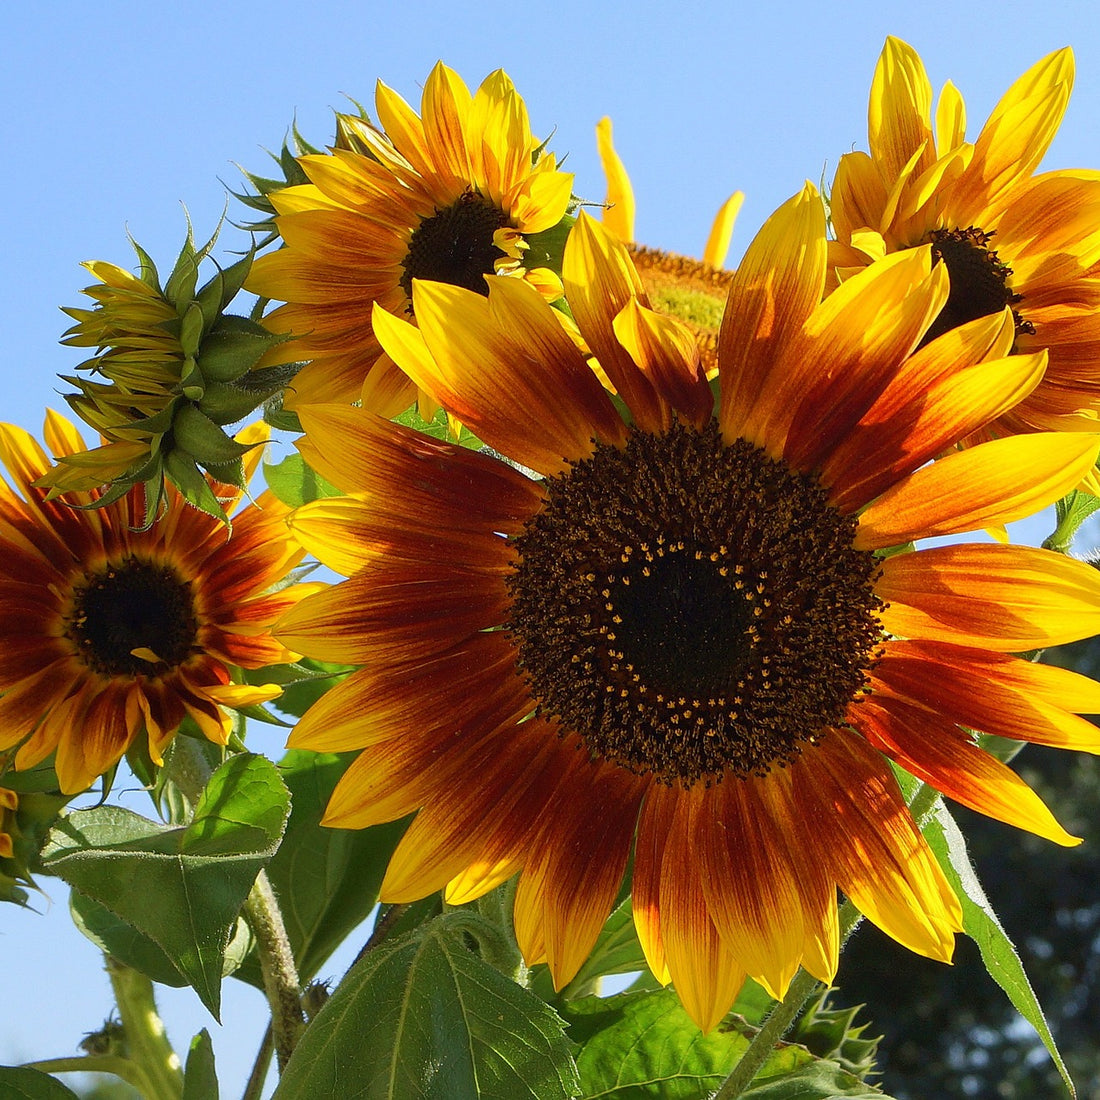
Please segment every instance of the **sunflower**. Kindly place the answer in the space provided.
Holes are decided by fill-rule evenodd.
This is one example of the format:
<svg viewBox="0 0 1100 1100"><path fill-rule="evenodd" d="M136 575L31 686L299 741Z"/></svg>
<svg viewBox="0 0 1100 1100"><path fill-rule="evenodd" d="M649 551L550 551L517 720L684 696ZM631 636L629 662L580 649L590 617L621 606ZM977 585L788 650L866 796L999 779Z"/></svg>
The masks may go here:
<svg viewBox="0 0 1100 1100"><path fill-rule="evenodd" d="M607 190L602 220L604 226L630 248L633 262L654 308L686 323L698 340L705 369L710 375L717 365L717 336L721 320L721 314L731 277L724 267L736 218L744 199L743 191L734 192L718 209L704 249L702 261L635 243L635 200L629 175L613 144L611 119L605 116L597 125L597 147L607 183Z"/></svg>
<svg viewBox="0 0 1100 1100"><path fill-rule="evenodd" d="M90 510L96 494L70 494L69 504L51 501L31 484L51 462L27 431L0 423L0 454L14 487L0 482L0 752L19 746L13 763L17 770L30 768L56 751L55 766L62 792L78 793L115 764L144 730L150 759L160 765L163 751L186 717L212 742L227 743L232 723L223 707L243 707L275 698L280 688L234 683L235 668L253 669L294 659L292 654L269 634L270 625L313 585L297 585L270 592L304 556L285 528L286 509L267 492L235 517L231 539L218 518L189 506L170 488L166 513L148 530L134 529L145 511L136 490L106 507ZM57 459L84 449L82 439L67 420L50 410L46 417L45 440ZM229 511L241 498L241 490L215 484L214 489ZM238 436L250 445L260 441L260 432L252 430Z"/></svg>
<svg viewBox="0 0 1100 1100"><path fill-rule="evenodd" d="M411 286L414 277L439 280L485 293L484 275L507 272L546 286L547 270L523 267L530 236L553 228L562 220L571 201L572 175L557 170L555 159L532 134L524 102L502 70L491 73L473 95L454 72L439 62L425 81L420 118L394 90L379 82L375 99L382 130L361 118L340 115L342 145L327 155L306 155L299 160L311 182L270 194L285 248L257 259L245 286L257 294L286 302L263 319L272 331L294 335L278 355L311 361L297 376L285 404L292 409L308 402L363 400L373 411L392 416L416 401L416 389L381 350L370 326L373 302L396 314L412 315ZM555 275L550 281L552 297L561 294Z"/></svg>
<svg viewBox="0 0 1100 1100"><path fill-rule="evenodd" d="M1068 103L1074 76L1073 54L1067 47L1048 55L1021 76L1002 97L974 142L965 141L965 107L958 90L948 81L934 111L931 85L919 56L909 45L893 37L887 39L872 81L869 109L869 153L855 152L841 156L829 200L836 241L830 243L830 287L884 254L927 245L951 274L951 292L925 340L975 318L1012 309L1015 329L1014 349L1022 352L1049 349L1049 367L1043 382L1016 407L1003 413L985 434L1040 430L1097 430L1100 409L1100 173L1075 169L1034 173L1056 133Z"/></svg>
<svg viewBox="0 0 1100 1100"><path fill-rule="evenodd" d="M1100 752L1100 733L1077 714L1100 707L1100 684L1008 654L1091 634L1100 628L1100 577L1086 565L1043 550L998 544L953 545L885 554L918 538L970 530L1026 514L1071 487L1094 459L1099 443L1078 433L1045 433L995 440L929 463L955 440L1000 415L1040 383L1045 354L1006 356L1014 331L1010 311L962 325L910 355L948 296L947 271L923 247L870 266L821 303L826 266L825 208L811 184L767 221L734 275L720 335L717 407L690 332L649 308L625 247L583 214L568 240L562 274L573 316L631 415L624 419L539 295L514 280L494 279L488 297L430 282L413 288L419 328L376 310L378 339L410 376L508 461L431 439L350 406L303 407L305 459L348 494L302 506L290 519L301 541L348 579L299 603L275 627L283 642L318 658L364 665L305 714L290 744L321 751L362 750L331 797L325 822L354 829L419 811L392 859L381 891L386 900L411 900L443 887L450 902L467 902L517 873L516 935L528 962L546 961L558 989L578 971L614 902L633 849L633 917L650 966L707 1030L725 1013L747 973L778 998L799 966L828 982L838 966L838 888L887 933L916 952L947 961L961 920L959 904L903 801L889 759L966 805L1064 844L1075 843L1028 787L974 742L971 729Z"/></svg>
<svg viewBox="0 0 1100 1100"><path fill-rule="evenodd" d="M13 840L13 834L17 827L15 823L15 815L18 808L18 793L8 788L0 787L0 858L11 859L14 853Z"/></svg>

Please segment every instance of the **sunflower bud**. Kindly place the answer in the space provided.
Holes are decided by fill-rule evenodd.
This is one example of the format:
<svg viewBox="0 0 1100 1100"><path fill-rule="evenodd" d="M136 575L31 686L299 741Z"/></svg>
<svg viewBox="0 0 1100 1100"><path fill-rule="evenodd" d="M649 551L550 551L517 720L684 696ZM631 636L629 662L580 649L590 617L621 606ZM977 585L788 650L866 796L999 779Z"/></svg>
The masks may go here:
<svg viewBox="0 0 1100 1100"><path fill-rule="evenodd" d="M28 894L26 887L35 887L30 871L36 862L47 833L67 799L59 794L34 789L43 772L30 772L26 776L14 777L5 776L5 782L11 779L27 789L17 791L6 786L0 786L0 900L22 905L27 904ZM55 788L57 783L51 772L50 779Z"/></svg>
<svg viewBox="0 0 1100 1100"><path fill-rule="evenodd" d="M99 260L85 265L100 282L84 291L96 303L92 309L64 308L76 322L61 339L70 346L96 348L96 354L78 367L101 378L62 376L79 391L65 396L72 408L106 440L99 448L64 456L34 484L50 489L50 497L108 487L90 506L102 507L140 483L144 485L147 524L159 514L165 476L196 506L209 509L209 494L189 495L187 487L204 482L200 469L224 478L226 469L236 469L246 448L222 429L247 417L283 389L295 373L295 366L256 367L260 359L284 339L245 317L225 313L251 268L253 251L199 287L198 273L218 234L196 249L189 227L186 241L163 287L151 257L135 242L141 270L138 276Z"/></svg>

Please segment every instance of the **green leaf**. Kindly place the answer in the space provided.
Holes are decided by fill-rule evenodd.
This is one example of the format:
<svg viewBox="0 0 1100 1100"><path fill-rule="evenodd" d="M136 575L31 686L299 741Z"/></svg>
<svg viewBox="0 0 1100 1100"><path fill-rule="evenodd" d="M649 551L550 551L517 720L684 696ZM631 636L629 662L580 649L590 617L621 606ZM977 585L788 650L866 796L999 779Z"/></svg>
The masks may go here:
<svg viewBox="0 0 1100 1100"><path fill-rule="evenodd" d="M109 909L74 889L70 894L70 910L75 926L99 948L158 983L174 987L186 986L188 982L156 942L113 914ZM250 952L254 943L250 927L239 917L225 953L223 977L236 971Z"/></svg>
<svg viewBox="0 0 1100 1100"><path fill-rule="evenodd" d="M31 1068L0 1066L0 1094L7 1100L77 1100L77 1094L53 1077L47 1074Z"/></svg>
<svg viewBox="0 0 1100 1100"><path fill-rule="evenodd" d="M994 912L967 854L965 839L946 807L940 801L922 829L949 881L959 896L963 910L963 929L978 947L987 972L1006 994L1012 1004L1037 1032L1072 1096L1076 1097L1076 1091L1015 948Z"/></svg>
<svg viewBox="0 0 1100 1100"><path fill-rule="evenodd" d="M305 463L300 454L295 453L288 456L276 464L264 463L264 475L267 485L278 499L289 507L298 507L307 502L324 497L340 495L340 491L322 478Z"/></svg>
<svg viewBox="0 0 1100 1100"><path fill-rule="evenodd" d="M620 1100L706 1100L720 1086L749 1045L753 1029L736 1020L704 1035L685 1013L673 989L625 994L609 998L588 997L564 1006L570 1038L582 1045L576 1059L581 1081L581 1097ZM837 1097L883 1100L883 1094L833 1062L816 1059L805 1047L783 1043L774 1050L743 1095L758 1100L828 1100Z"/></svg>
<svg viewBox="0 0 1100 1100"><path fill-rule="evenodd" d="M194 819L186 828L169 828L119 807L104 806L67 815L52 831L42 857L45 867L156 943L217 1019L226 950L242 905L258 873L277 850L289 809L289 796L273 764L261 756L242 754L230 758L213 774L196 808Z"/></svg>
<svg viewBox="0 0 1100 1100"><path fill-rule="evenodd" d="M258 669L256 681L249 678L249 682L263 683L272 682L284 684L284 693L272 702L272 706L284 714L300 718L311 705L337 683L344 679L353 670L350 666L321 662L311 658L304 658L295 666L278 666L301 669L302 673L295 678L285 681L279 679L269 680L259 678L272 669Z"/></svg>
<svg viewBox="0 0 1100 1100"><path fill-rule="evenodd" d="M582 1097L612 1096L615 1100L704 1100L719 1086L748 1045L747 1037L718 1029L705 1036L689 1018L671 988L654 992L626 993L608 998L589 997L568 1003L563 1010L569 1025L568 1037L582 1046L576 1058Z"/></svg>
<svg viewBox="0 0 1100 1100"><path fill-rule="evenodd" d="M182 1100L219 1100L219 1090L213 1048L208 1031L204 1027L192 1040L186 1062Z"/></svg>
<svg viewBox="0 0 1100 1100"><path fill-rule="evenodd" d="M195 456L181 449L177 448L170 451L164 459L165 474L177 488L188 503L229 526L229 520L206 478L197 469Z"/></svg>
<svg viewBox="0 0 1100 1100"><path fill-rule="evenodd" d="M849 1073L834 1062L815 1059L801 1048L787 1045L778 1049L742 1095L749 1100L832 1100L843 1097L859 1100L891 1100L883 1092ZM782 1065L788 1059L788 1066Z"/></svg>
<svg viewBox="0 0 1100 1100"><path fill-rule="evenodd" d="M451 424L444 409L438 409L431 421L426 421L420 416L416 405L412 405L404 412L393 418L395 422L412 428L433 438L448 442L456 442L465 447L476 450L482 447L483 443L476 435L463 425L460 429L458 440L454 439L451 433Z"/></svg>
<svg viewBox="0 0 1100 1100"><path fill-rule="evenodd" d="M291 793L292 809L282 845L266 869L279 902L302 984L314 977L337 946L371 914L389 858L408 825L407 819L358 830L328 828L318 824L335 786L355 754L334 755L292 750L279 762L280 773ZM254 957L236 976L263 988L257 962Z"/></svg>
<svg viewBox="0 0 1100 1100"><path fill-rule="evenodd" d="M368 1100L565 1100L576 1095L575 1071L560 1019L550 1008L466 949L461 934L448 930L445 922L433 921L407 936L385 941L352 969L305 1032L275 1092L276 1100L334 1096Z"/></svg>

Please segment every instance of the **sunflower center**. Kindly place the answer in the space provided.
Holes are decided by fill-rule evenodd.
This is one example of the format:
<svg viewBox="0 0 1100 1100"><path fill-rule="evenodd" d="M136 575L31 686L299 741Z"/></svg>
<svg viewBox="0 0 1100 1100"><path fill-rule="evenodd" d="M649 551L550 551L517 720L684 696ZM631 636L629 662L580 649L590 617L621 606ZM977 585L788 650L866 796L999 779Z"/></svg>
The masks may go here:
<svg viewBox="0 0 1100 1100"><path fill-rule="evenodd" d="M593 755L666 783L715 782L728 773L745 778L788 763L826 727L843 724L849 703L860 694L880 637L873 554L852 548L856 520L832 508L821 485L741 439L725 446L713 421L702 433L677 425L662 436L633 431L624 449L598 444L594 454L546 483L547 502L515 540L517 559L509 583L512 602L506 626L517 643L519 668L528 680L540 713L579 733Z"/></svg>
<svg viewBox="0 0 1100 1100"><path fill-rule="evenodd" d="M170 667L178 666L187 659L196 640L198 629L189 582L181 581L173 570L131 558L88 577L74 592L74 607L66 631L88 666L106 676L152 675L156 667L150 660L133 654L134 649L150 651L159 661Z"/></svg>
<svg viewBox="0 0 1100 1100"><path fill-rule="evenodd" d="M412 280L417 278L449 283L483 294L489 293L483 275L494 273L496 262L505 254L493 243L496 231L508 225L507 216L475 191L468 189L454 203L422 221L411 237L399 282L411 302Z"/></svg>
<svg viewBox="0 0 1100 1100"><path fill-rule="evenodd" d="M936 230L930 234L933 262L945 262L949 273L950 287L947 302L923 338L921 346L949 330L981 317L1000 312L1007 305L1014 307L1023 298L1007 286L1013 270L1000 260L996 250L989 246L993 235L972 226L966 229ZM1034 334L1034 325L1026 320L1013 308L1017 336L1024 332Z"/></svg>

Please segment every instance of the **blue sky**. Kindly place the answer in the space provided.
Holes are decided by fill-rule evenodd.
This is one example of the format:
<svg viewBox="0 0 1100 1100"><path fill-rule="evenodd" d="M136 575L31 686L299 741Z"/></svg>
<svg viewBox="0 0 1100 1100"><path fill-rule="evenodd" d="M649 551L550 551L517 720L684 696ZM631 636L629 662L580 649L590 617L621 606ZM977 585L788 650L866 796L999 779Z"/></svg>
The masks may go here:
<svg viewBox="0 0 1100 1100"><path fill-rule="evenodd" d="M3 189L7 197L0 218L0 418L39 432L45 405L63 409L56 373L70 373L82 356L57 344L67 320L57 307L78 304L89 280L79 261L98 258L132 266L127 230L167 269L184 235L184 203L201 238L213 229L225 206L226 186L240 188L237 164L265 172L292 119L318 145L332 138L331 112L350 96L370 106L377 77L418 105L420 83L440 57L474 86L493 68L505 67L528 102L534 128L577 174L576 193L596 201L603 197L593 126L605 113L614 119L617 146L633 178L638 205L637 236L645 244L699 256L715 209L736 188L747 194L733 240L732 264L769 213L808 179L830 176L841 152L866 147L866 101L873 67L887 33L905 38L921 52L937 90L950 77L965 95L972 137L1008 83L1043 54L1069 43L1076 52L1078 78L1069 113L1044 167L1100 167L1100 34L1091 2L1033 5L867 2L836 4L708 2L659 5L562 1L552 5L480 3L243 3L157 5L112 1L7 6L0 18L0 102L5 103ZM98 1027L111 1003L96 951L70 928L65 891L48 879L45 915L0 910L6 990L0 1001L0 1062L73 1053L82 1033ZM224 1017L230 1028L213 1030L225 1097L239 1095L263 1027L259 994L228 982ZM196 1028L213 1024L187 990L162 996L170 1033L182 1051ZM223 234L224 255L245 241L230 228ZM54 1021L49 1042L38 1036L44 1020ZM278 740L259 748L278 753Z"/></svg>

